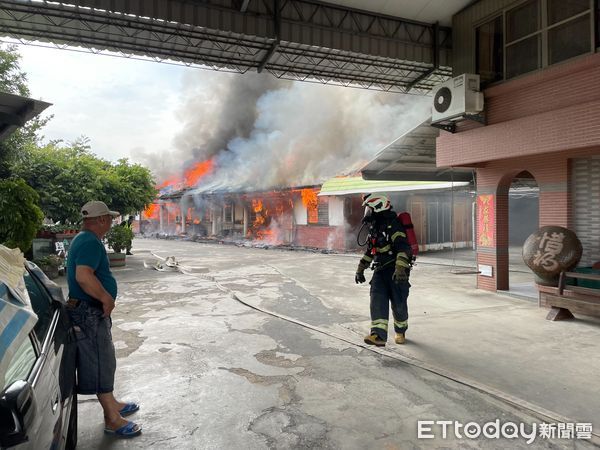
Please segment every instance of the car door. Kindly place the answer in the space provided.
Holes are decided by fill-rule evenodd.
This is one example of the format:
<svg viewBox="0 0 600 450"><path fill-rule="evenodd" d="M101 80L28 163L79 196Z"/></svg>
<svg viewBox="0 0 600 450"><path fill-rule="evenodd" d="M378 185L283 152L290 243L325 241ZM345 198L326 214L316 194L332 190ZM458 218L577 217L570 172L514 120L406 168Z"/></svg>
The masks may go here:
<svg viewBox="0 0 600 450"><path fill-rule="evenodd" d="M69 421L69 413L73 391L74 379L75 356L70 341L70 324L63 305L53 299L44 285L33 271L27 271L24 279L30 298L32 307L38 316L38 321L34 329L35 334L41 349L41 356L36 363L31 375L30 380L38 403L39 413L42 418L37 438L39 442L37 446L31 448L63 448Z"/></svg>
<svg viewBox="0 0 600 450"><path fill-rule="evenodd" d="M33 449L35 444L28 436L32 436L34 442L40 422L37 412L37 407L33 400L33 407L23 408L29 414L16 417L12 412L12 403L6 401L12 389L15 393L14 397L24 397L23 392L27 395L29 391L24 384L32 370L39 355L34 341L35 337L32 332L29 336L15 344L10 359L5 361L5 368L0 377L0 448L4 449L8 446L19 449ZM24 436L23 424L27 419L27 436ZM25 442L16 446L15 443ZM28 412L34 410L33 414Z"/></svg>

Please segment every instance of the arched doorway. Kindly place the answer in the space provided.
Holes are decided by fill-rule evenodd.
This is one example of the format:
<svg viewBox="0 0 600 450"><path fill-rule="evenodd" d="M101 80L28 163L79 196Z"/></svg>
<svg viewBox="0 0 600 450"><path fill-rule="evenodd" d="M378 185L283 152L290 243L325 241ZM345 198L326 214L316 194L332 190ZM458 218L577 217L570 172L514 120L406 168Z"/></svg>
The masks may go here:
<svg viewBox="0 0 600 450"><path fill-rule="evenodd" d="M537 293L531 272L522 259L522 250L523 244L529 235L538 230L539 226L539 187L533 175L527 171L523 171L514 176L508 190L508 219L509 284L509 292L520 297L537 298Z"/></svg>

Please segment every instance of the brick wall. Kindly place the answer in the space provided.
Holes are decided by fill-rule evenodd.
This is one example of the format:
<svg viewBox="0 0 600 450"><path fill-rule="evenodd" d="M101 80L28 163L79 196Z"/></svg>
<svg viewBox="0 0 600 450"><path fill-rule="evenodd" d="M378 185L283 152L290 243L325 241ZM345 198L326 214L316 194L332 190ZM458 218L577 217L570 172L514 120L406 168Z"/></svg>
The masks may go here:
<svg viewBox="0 0 600 450"><path fill-rule="evenodd" d="M296 232L294 242L297 245L308 247L312 247L324 249L337 250L345 250L345 234L342 227L307 225L305 226L300 225L296 227Z"/></svg>
<svg viewBox="0 0 600 450"><path fill-rule="evenodd" d="M570 227L568 187L569 174L568 153L546 155L544 158L533 156L490 162L482 168L477 169L477 183L478 194L495 194L495 222L494 227L495 247L478 249L478 260L480 264L493 265L493 277L478 276L478 287L491 290L500 289L508 289L509 285L508 271L509 267L508 258L509 229L508 202L508 191L515 176L521 172L527 171L534 176L540 190L539 199L539 226L550 225Z"/></svg>
<svg viewBox="0 0 600 450"><path fill-rule="evenodd" d="M450 166L473 165L483 162L527 155L541 155L546 153L600 147L600 54L594 54L498 85L484 91L488 126L479 126L453 134L442 131L437 141L437 166Z"/></svg>
<svg viewBox="0 0 600 450"><path fill-rule="evenodd" d="M490 290L508 289L508 191L515 176L523 171L531 172L539 187L539 225L557 225L572 228L569 198L569 159L600 154L600 54L594 54L492 87L484 91L488 126L467 124L454 134L442 132L437 141L437 166L469 166L477 168L477 195L490 194L495 195L494 234L494 247L479 248L477 258L479 264L492 265L493 277L478 276L477 287Z"/></svg>

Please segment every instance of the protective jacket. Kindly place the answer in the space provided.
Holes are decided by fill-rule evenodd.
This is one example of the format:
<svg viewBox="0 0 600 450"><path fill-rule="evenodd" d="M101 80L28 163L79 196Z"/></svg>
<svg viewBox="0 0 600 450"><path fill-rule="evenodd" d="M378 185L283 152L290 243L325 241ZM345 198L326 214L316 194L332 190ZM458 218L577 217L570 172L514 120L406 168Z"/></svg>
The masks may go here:
<svg viewBox="0 0 600 450"><path fill-rule="evenodd" d="M395 212L391 210L386 210L377 214L374 222L370 231L369 239L367 249L360 262L360 265L367 268L372 264L375 271L379 271L384 268L390 267L394 265L406 268L407 272L410 270L411 252L411 248L406 236L406 232L400 221L398 220Z"/></svg>

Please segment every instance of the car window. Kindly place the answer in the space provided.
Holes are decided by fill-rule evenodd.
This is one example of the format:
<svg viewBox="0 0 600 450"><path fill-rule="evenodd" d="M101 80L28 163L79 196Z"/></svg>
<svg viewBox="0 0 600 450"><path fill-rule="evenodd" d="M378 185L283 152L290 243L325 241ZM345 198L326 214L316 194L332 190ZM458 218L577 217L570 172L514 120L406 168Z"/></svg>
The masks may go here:
<svg viewBox="0 0 600 450"><path fill-rule="evenodd" d="M14 382L18 380L26 380L30 373L36 360L35 352L31 338L26 338L21 344L8 365L3 382L2 391Z"/></svg>
<svg viewBox="0 0 600 450"><path fill-rule="evenodd" d="M26 287L30 297L32 307L38 318L38 320L34 328L34 330L40 342L43 342L46 333L51 321L53 311L52 304L52 299L46 290L35 276L26 271L24 276Z"/></svg>

